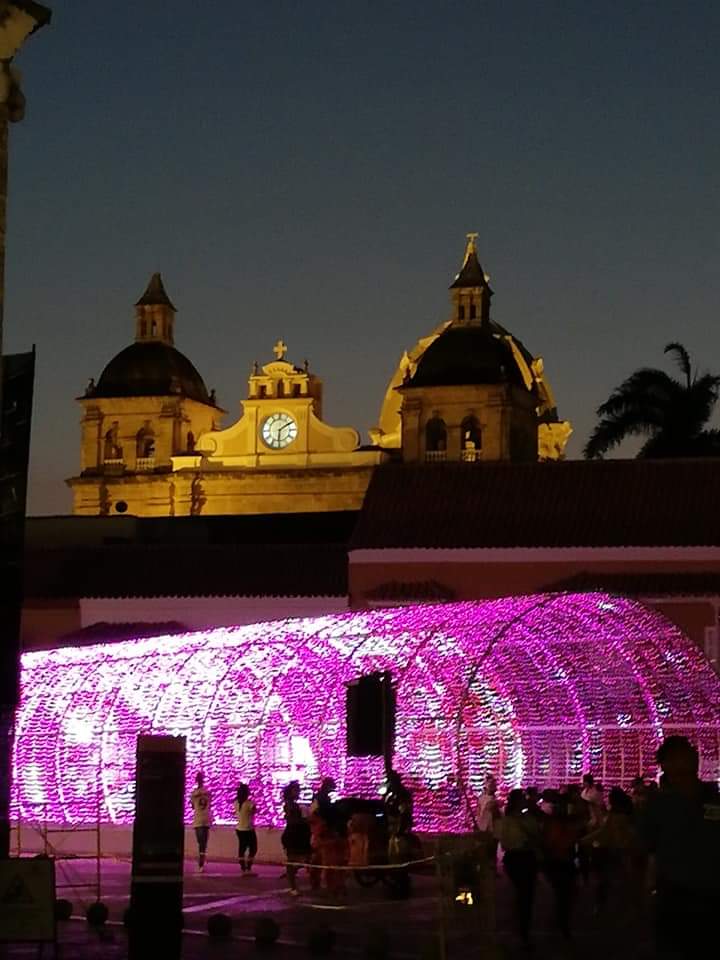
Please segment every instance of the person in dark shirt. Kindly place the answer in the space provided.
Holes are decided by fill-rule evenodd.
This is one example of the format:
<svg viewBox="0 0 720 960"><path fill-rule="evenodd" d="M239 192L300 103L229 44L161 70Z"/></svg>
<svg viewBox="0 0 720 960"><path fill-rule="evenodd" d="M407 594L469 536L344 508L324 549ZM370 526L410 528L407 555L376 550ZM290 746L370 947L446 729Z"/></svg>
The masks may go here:
<svg viewBox="0 0 720 960"><path fill-rule="evenodd" d="M387 791L384 798L384 809L388 832L388 861L392 864L402 864L413 857L412 830L414 822L413 813L413 800L411 792L403 783L399 774L391 769L387 777ZM395 894L401 897L409 895L411 886L409 869L402 867L392 872Z"/></svg>
<svg viewBox="0 0 720 960"><path fill-rule="evenodd" d="M657 761L663 772L659 791L650 796L638 819L642 839L655 858L657 902L657 935L658 955L667 958L687 958L705 955L707 948L717 938L717 922L720 915L720 797L716 783L703 783L698 776L698 752L684 736L669 736L657 752Z"/></svg>
<svg viewBox="0 0 720 960"><path fill-rule="evenodd" d="M542 825L542 837L543 871L549 882L554 894L556 923L562 935L566 939L570 937L571 916L575 890L575 850L578 839L578 824L570 814L566 796L554 791L545 791L543 795L545 808Z"/></svg>
<svg viewBox="0 0 720 960"><path fill-rule="evenodd" d="M293 780L285 786L282 792L283 809L285 821L285 828L281 836L281 842L285 851L288 864L286 872L290 887L290 894L298 896L297 882L298 864L309 861L311 855L310 836L310 828L299 805L300 785L297 780Z"/></svg>
<svg viewBox="0 0 720 960"><path fill-rule="evenodd" d="M345 828L340 809L335 802L336 782L332 777L325 777L313 797L310 810L310 818L312 858L313 865L310 871L311 888L318 891L324 882L326 889L336 893L341 892L344 875L340 872L331 870L326 868L342 865L343 850L346 845L345 838Z"/></svg>
<svg viewBox="0 0 720 960"><path fill-rule="evenodd" d="M327 825L334 825L336 818L336 812L334 806L334 794L336 790L336 783L332 777L326 777L322 780L319 790L313 795L311 806L311 813L317 815L326 821Z"/></svg>
<svg viewBox="0 0 720 960"><path fill-rule="evenodd" d="M385 813L387 818L388 828L391 839L407 837L413 826L413 806L412 795L402 782L399 774L394 771L390 771L387 778L387 790L384 800Z"/></svg>

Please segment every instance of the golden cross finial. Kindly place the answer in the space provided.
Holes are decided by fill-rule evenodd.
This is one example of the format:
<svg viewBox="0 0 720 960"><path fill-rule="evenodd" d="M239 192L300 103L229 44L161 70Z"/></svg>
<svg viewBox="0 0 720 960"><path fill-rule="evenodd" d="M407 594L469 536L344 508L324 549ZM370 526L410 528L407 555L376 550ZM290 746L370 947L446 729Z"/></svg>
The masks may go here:
<svg viewBox="0 0 720 960"><path fill-rule="evenodd" d="M283 360L284 357L287 351L287 347L283 341L281 337L277 342L273 348L273 351L278 361Z"/></svg>
<svg viewBox="0 0 720 960"><path fill-rule="evenodd" d="M467 242L463 265L464 267L471 255L477 253L477 247L476 242L479 235L477 232L470 232L466 234Z"/></svg>

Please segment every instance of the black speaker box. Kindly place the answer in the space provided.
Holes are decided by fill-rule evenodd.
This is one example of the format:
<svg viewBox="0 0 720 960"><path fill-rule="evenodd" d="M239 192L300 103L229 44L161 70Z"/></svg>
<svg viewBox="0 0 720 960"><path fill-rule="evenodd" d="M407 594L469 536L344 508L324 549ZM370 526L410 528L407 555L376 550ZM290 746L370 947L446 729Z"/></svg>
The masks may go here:
<svg viewBox="0 0 720 960"><path fill-rule="evenodd" d="M347 753L350 756L384 756L389 759L394 736L395 716L395 698L390 674L386 672L365 675L350 683L347 688L346 705Z"/></svg>

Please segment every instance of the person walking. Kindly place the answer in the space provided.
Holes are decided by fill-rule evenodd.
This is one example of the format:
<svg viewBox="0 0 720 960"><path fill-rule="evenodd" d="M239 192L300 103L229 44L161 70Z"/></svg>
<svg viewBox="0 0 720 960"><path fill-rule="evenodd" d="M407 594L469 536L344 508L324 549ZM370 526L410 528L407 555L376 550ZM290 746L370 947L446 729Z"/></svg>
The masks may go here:
<svg viewBox="0 0 720 960"><path fill-rule="evenodd" d="M334 835L337 817L337 811L334 805L334 795L337 788L336 783L332 777L324 777L319 788L313 796L311 802L309 819L311 856L310 860L312 865L309 870L311 890L316 891L321 889L323 878L323 851L329 849Z"/></svg>
<svg viewBox="0 0 720 960"><path fill-rule="evenodd" d="M204 785L204 776L200 771L196 777L196 785L190 795L190 803L193 813L192 825L194 829L198 848L198 866L200 872L204 872L206 863L206 854L211 824L211 795Z"/></svg>
<svg viewBox="0 0 720 960"><path fill-rule="evenodd" d="M537 852L540 846L540 830L537 818L527 814L527 799L523 789L513 789L508 796L504 816L495 822L495 835L504 852L503 861L504 870L515 891L517 921L519 933L524 943L529 944L538 867Z"/></svg>
<svg viewBox="0 0 720 960"><path fill-rule="evenodd" d="M578 827L568 808L567 796L553 791L545 791L543 795L545 808L542 833L543 871L549 882L554 894L556 923L563 937L569 940L571 933L571 917L575 888L575 850L578 837Z"/></svg>
<svg viewBox="0 0 720 960"><path fill-rule="evenodd" d="M281 836L281 841L287 861L286 871L291 895L297 896L299 892L297 886L297 876L299 869L298 863L307 863L311 856L310 833L310 827L302 812L299 802L300 792L300 785L297 780L293 780L284 787L282 792L283 810L285 821L285 827Z"/></svg>
<svg viewBox="0 0 720 960"><path fill-rule="evenodd" d="M588 806L589 827L591 830L599 828L603 824L605 811L602 785L596 782L592 774L586 774L583 778L583 788L581 794L581 798Z"/></svg>
<svg viewBox="0 0 720 960"><path fill-rule="evenodd" d="M620 788L612 787L608 799L609 807L607 817L601 826L584 837L581 844L592 849L591 859L596 883L596 904L598 912L606 908L612 891L617 893L617 903L613 912L616 916L630 904L633 892L632 883L638 848L637 834L633 818L633 806L631 797Z"/></svg>
<svg viewBox="0 0 720 960"><path fill-rule="evenodd" d="M387 775L387 790L384 797L384 811L388 832L388 863L393 864L401 864L410 860L413 855L414 836L412 832L414 824L413 799L411 791L404 785L400 776L396 771L390 770ZM408 896L411 889L411 879L408 867L399 867L391 872L395 894L400 897Z"/></svg>
<svg viewBox="0 0 720 960"><path fill-rule="evenodd" d="M600 828L603 822L602 811L602 792L597 789L593 775L588 773L583 778L578 801L575 808L581 836ZM590 887L593 875L592 846L585 844L580 844L578 848L578 864L583 883L586 887Z"/></svg>
<svg viewBox="0 0 720 960"><path fill-rule="evenodd" d="M639 821L640 835L649 853L654 854L656 871L657 940L658 957L669 958L703 957L717 937L717 920L720 914L720 799L717 783L701 781L698 775L699 759L697 750L685 736L672 735L666 738L657 751L657 761L663 772L659 790L651 794Z"/></svg>
<svg viewBox="0 0 720 960"><path fill-rule="evenodd" d="M247 784L242 783L238 786L234 806L236 821L236 832L238 843L238 860L240 864L242 875L253 876L252 866L257 852L257 837L254 825L254 819L256 811L256 806L250 796L250 791Z"/></svg>
<svg viewBox="0 0 720 960"><path fill-rule="evenodd" d="M497 841L495 837L495 825L502 815L499 802L497 798L497 783L493 774L487 774L484 780L483 792L478 801L476 812L476 826L486 847L489 859L494 868L496 868L497 858Z"/></svg>

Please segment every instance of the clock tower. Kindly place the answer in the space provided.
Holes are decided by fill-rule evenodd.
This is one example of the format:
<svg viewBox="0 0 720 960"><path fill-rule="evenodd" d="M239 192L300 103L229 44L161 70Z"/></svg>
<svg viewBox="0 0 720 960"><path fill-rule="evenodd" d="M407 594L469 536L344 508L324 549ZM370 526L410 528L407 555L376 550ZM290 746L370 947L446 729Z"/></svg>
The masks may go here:
<svg viewBox="0 0 720 960"><path fill-rule="evenodd" d="M249 378L247 398L242 403L242 417L227 429L205 433L199 438L191 455L173 457L173 473L178 489L182 489L186 478L202 489L202 513L227 513L306 512L359 509L373 467L386 456L377 449L360 449L360 436L353 427L333 427L322 420L323 385L320 378L310 370L308 361L298 366L286 359L287 347L281 338L273 347L274 359L264 365L254 364Z"/></svg>

